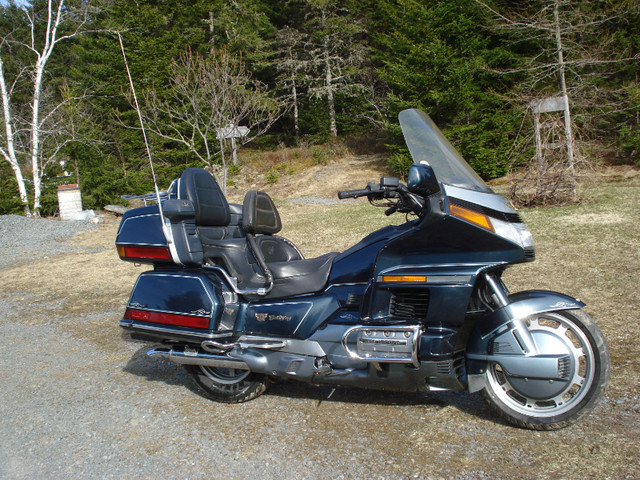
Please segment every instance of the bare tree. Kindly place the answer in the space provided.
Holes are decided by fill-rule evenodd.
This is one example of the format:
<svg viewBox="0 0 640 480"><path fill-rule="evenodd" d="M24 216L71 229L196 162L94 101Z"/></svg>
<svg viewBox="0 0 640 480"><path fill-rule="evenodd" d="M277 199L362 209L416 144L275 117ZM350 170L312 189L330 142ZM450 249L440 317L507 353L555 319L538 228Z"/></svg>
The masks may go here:
<svg viewBox="0 0 640 480"><path fill-rule="evenodd" d="M577 194L578 179L576 169L579 160L583 160L576 137L575 110L579 111L584 134L590 136L587 126L590 122L587 112L602 107L601 90L589 80L604 74L603 70L608 65L633 59L620 57L608 46L608 40L600 29L614 18L590 4L563 0L544 0L523 4L521 11L515 5L509 13L499 12L480 0L475 0L493 14L497 22L497 29L501 28L515 41L538 46L538 51L526 60L520 68L507 70L501 72L524 76L525 81L521 82L520 101L533 110L536 145L536 161L533 169L536 173L527 175L528 180L523 182L522 186L533 183L535 192L531 198L533 202L546 203L545 195L556 196L560 201L567 196L557 195L563 190L569 189L574 200ZM555 111L560 112L563 118L560 127ZM539 114L546 112L546 119L542 121ZM544 146L554 146L550 150Z"/></svg>
<svg viewBox="0 0 640 480"><path fill-rule="evenodd" d="M306 0L311 10L308 16L309 20L306 27L310 30L308 46L313 63L321 75L316 76L318 85L311 88L310 92L313 96L326 98L330 122L330 132L333 137L337 137L337 128L335 102L336 93L351 94L363 90L363 86L354 81L358 70L358 66L363 63L365 55L363 46L357 41L359 36L364 32L364 28L351 13L336 0Z"/></svg>
<svg viewBox="0 0 640 480"><path fill-rule="evenodd" d="M287 92L286 97L290 102L293 113L294 121L294 127L296 140L299 141L300 134L299 119L299 98L300 94L299 89L301 85L306 83L309 79L307 72L309 69L310 61L303 48L305 40L303 34L297 30L289 27L285 27L277 32L276 37L277 58L274 63L276 68L280 74L278 78L279 82Z"/></svg>
<svg viewBox="0 0 640 480"><path fill-rule="evenodd" d="M224 156L226 146L219 131L228 127L233 129L242 126L248 128L250 133L239 139L242 146L265 132L277 119L281 112L280 106L267 96L265 89L257 82L253 81L240 57L232 54L225 49L215 49L206 57L187 51L171 64L170 87L166 96L162 96L155 90L146 92L144 113L146 126L157 136L183 145L214 172L219 159L222 165L222 178L218 178L226 190L229 155Z"/></svg>
<svg viewBox="0 0 640 480"><path fill-rule="evenodd" d="M44 2L18 2L11 5L15 9L21 26L26 29L26 37L16 35L17 30L6 34L0 41L0 93L3 105L4 134L0 137L0 153L11 166L17 181L21 200L26 215L39 215L44 169L60 150L59 142L51 154L42 150L45 138L55 138L59 130L59 110L66 101L47 101L46 77L47 65L57 45L76 37L86 30L90 5L89 1L81 0L67 5L64 0L48 0ZM5 56L13 54L18 49L29 62L18 68L12 79L8 79ZM33 181L33 211L29 207L26 185L21 170L23 162L30 165ZM23 87L29 99L28 104L16 100L15 92Z"/></svg>

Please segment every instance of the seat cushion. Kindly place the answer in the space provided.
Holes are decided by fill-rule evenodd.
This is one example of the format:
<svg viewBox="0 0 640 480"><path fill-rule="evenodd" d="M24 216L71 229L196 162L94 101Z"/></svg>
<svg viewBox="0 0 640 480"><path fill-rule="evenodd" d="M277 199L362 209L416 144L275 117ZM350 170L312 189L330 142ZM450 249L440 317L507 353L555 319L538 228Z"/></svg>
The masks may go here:
<svg viewBox="0 0 640 480"><path fill-rule="evenodd" d="M188 168L183 171L180 179L179 188L179 198L187 199L193 202L195 210L195 215L196 225L208 227L225 227L229 224L231 219L229 206L225 197L222 191L215 180L210 173L203 169L197 168Z"/></svg>
<svg viewBox="0 0 640 480"><path fill-rule="evenodd" d="M273 262L268 264L274 278L274 287L266 298L277 298L317 292L324 288L328 279L334 259L338 254L336 251L313 259L295 260L283 262Z"/></svg>
<svg viewBox="0 0 640 480"><path fill-rule="evenodd" d="M272 200L266 192L251 190L245 196L243 204L242 225L244 232L251 234L274 234L279 232L282 227L280 216Z"/></svg>
<svg viewBox="0 0 640 480"><path fill-rule="evenodd" d="M275 262L288 262L294 260L300 260L304 259L303 255L293 243L287 239L279 236L271 235L262 235L255 238L256 243L262 254L266 263L269 264Z"/></svg>

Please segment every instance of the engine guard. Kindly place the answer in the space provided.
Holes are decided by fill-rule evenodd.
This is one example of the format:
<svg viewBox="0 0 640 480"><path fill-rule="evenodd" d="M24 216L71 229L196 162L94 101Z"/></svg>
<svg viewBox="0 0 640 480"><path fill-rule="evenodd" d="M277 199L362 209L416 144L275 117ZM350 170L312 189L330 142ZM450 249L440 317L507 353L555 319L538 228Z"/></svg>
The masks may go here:
<svg viewBox="0 0 640 480"><path fill-rule="evenodd" d="M579 300L556 292L546 291L526 291L510 295L508 305L488 314L477 322L467 347L466 357L468 392L480 391L485 385L487 368L490 362L499 363L510 375L525 378L563 379L563 371L560 367L566 354L562 352L555 354L537 352L536 344L524 322L527 317L540 313L576 309L586 306Z"/></svg>

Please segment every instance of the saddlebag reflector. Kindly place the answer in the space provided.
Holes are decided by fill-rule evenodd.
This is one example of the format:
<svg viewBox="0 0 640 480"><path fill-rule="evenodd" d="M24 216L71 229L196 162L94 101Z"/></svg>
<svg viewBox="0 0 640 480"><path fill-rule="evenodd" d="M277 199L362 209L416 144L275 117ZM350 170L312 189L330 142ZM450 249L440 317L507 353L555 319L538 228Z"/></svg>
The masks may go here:
<svg viewBox="0 0 640 480"><path fill-rule="evenodd" d="M171 260L171 256L168 247L162 246L132 246L118 245L117 248L119 255L121 259L138 260Z"/></svg>
<svg viewBox="0 0 640 480"><path fill-rule="evenodd" d="M147 311L127 308L124 317L126 320L139 321L153 323L170 325L202 329L206 329L209 327L210 319L209 317L204 317L185 315L173 313Z"/></svg>

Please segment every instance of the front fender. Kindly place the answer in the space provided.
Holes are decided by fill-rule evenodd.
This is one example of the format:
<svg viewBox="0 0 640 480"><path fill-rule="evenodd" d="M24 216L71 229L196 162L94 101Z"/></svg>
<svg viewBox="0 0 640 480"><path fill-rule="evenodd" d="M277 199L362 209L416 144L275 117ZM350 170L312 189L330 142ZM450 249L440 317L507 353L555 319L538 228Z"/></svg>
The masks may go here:
<svg viewBox="0 0 640 480"><path fill-rule="evenodd" d="M523 372L529 368L541 368L545 360L536 356L536 352L527 348L526 338L530 335L522 321L532 315L540 313L575 309L585 307L584 303L579 300L557 292L535 290L520 292L509 296L509 304L484 316L478 320L470 337L466 350L468 387L471 392L484 388L484 380L488 363L494 361L503 364L509 363L514 369L516 364L524 365L520 360L527 358L531 367L522 368ZM507 354L492 351L490 345L498 336L511 342L512 348ZM506 335L511 331L514 335Z"/></svg>

